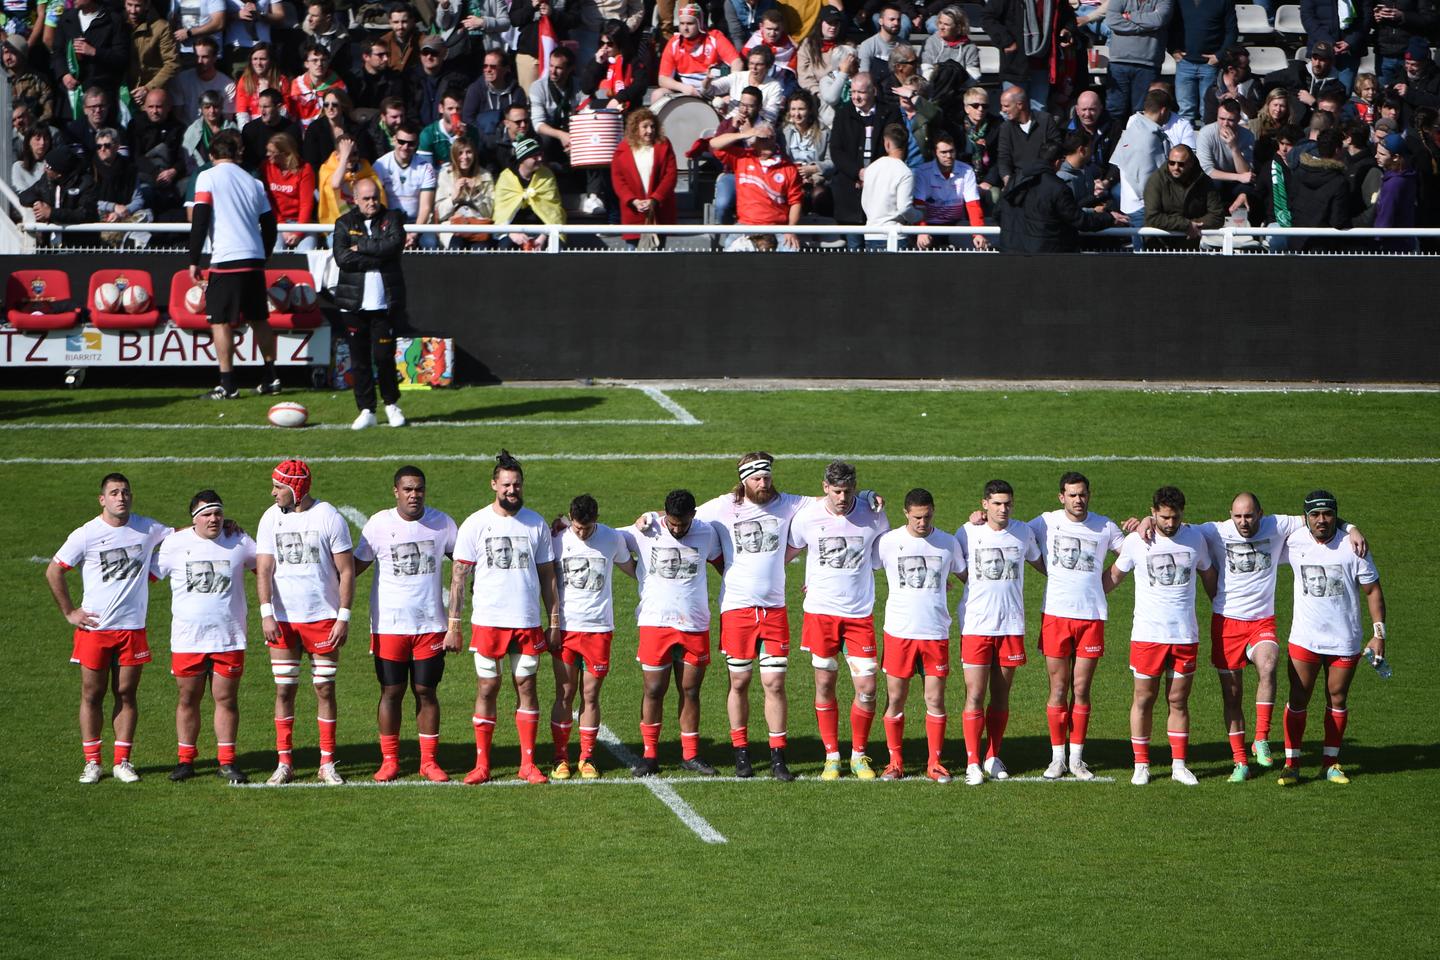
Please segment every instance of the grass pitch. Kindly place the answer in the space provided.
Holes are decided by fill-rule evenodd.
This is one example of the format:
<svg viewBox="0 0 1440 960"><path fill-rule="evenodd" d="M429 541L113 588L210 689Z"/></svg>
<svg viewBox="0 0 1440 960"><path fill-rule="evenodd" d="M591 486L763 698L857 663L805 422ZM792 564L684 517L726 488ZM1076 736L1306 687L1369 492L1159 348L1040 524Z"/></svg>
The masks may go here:
<svg viewBox="0 0 1440 960"><path fill-rule="evenodd" d="M10 494L0 513L0 569L11 586L1 650L0 895L10 956L737 956L1438 955L1436 670L1427 639L1440 611L1423 555L1436 540L1440 394L1202 393L668 392L668 400L632 388L570 388L480 388L404 395L415 429L346 431L354 407L347 395L299 393L319 427L291 432L264 427L264 399L216 405L172 389L0 393L0 481ZM251 531L268 502L269 466L290 454L311 460L318 496L366 515L391 505L390 474L405 461L427 470L430 503L460 520L490 499L488 458L503 445L526 460L526 503L551 517L581 491L596 495L605 521L619 527L681 485L705 500L733 484L733 455L757 447L778 453L777 485L813 495L831 454L856 460L862 483L886 495L894 525L905 490L924 485L937 496L939 526L953 531L997 475L1014 483L1021 518L1052 508L1058 474L1073 467L1091 476L1095 510L1118 519L1145 512L1154 487L1171 482L1186 490L1191 521L1223 517L1236 490L1254 489L1272 512L1295 512L1305 490L1328 486L1371 540L1387 596L1394 680L1383 683L1361 666L1342 758L1354 783L1279 789L1272 775L1231 786L1217 682L1208 665L1208 607L1201 595L1202 665L1192 702L1192 761L1202 785L1188 790L1163 778L1140 790L1129 785L1127 650L1133 586L1112 595L1108 652L1097 676L1087 760L1114 783L820 784L809 659L796 648L789 673L791 766L809 779L793 784L665 781L726 843L707 843L605 752L602 784L534 787L234 790L209 777L172 785L174 684L167 672L167 591L153 586L150 631L156 661L142 681L135 759L146 779L82 788L69 634L43 584L41 563L95 510L94 486L112 468L131 477L138 511L176 524L195 490L213 485ZM1036 777L1048 759L1043 659L1033 652L1044 583L1032 570L1027 585L1032 660L1018 674L1004 756L1017 777ZM341 658L339 767L353 781L366 781L376 765L375 682L360 629ZM634 665L633 582L618 580L615 666L604 692L605 723L632 749L638 748L639 669ZM273 765L272 687L255 623L241 698L240 764L262 778ZM472 765L473 670L457 656L442 686L442 763L455 775ZM723 665L716 661L705 683L701 750L716 764L729 759ZM317 758L310 691L302 688L295 732L300 776L312 776ZM499 775L512 776L519 755L505 690L496 740ZM962 769L960 676L950 681L948 762ZM912 691L907 756L915 768L925 754L918 689ZM673 772L679 749L672 699L662 740L662 762ZM801 565L788 576L792 630L799 635ZM752 743L765 754L758 684L752 694ZM1305 771L1319 756L1320 711L1312 709ZM401 760L411 783L418 758L407 719ZM1290 571L1281 571L1279 622L1289 624ZM202 775L214 770L208 718L201 729ZM357 591L355 624L365 625L368 576ZM883 758L883 726L876 720L871 755ZM1154 765L1161 774L1169 752L1157 734ZM554 689L541 669L542 713Z"/></svg>

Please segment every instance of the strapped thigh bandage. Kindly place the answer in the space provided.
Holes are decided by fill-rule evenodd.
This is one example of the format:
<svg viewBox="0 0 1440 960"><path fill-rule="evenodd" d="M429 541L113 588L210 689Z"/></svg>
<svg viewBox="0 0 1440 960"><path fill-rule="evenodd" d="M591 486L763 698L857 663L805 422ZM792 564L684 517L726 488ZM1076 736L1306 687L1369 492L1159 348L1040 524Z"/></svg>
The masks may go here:
<svg viewBox="0 0 1440 960"><path fill-rule="evenodd" d="M317 686L335 682L336 675L338 670L338 660L326 657L312 656L311 662L312 670L312 683Z"/></svg>

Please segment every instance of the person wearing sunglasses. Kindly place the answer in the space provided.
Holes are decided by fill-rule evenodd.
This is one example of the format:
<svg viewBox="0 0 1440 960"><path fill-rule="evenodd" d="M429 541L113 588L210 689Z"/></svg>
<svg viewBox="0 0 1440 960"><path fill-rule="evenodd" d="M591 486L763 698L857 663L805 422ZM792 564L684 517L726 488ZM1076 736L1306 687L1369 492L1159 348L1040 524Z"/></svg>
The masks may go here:
<svg viewBox="0 0 1440 960"><path fill-rule="evenodd" d="M406 223L428 224L432 222L437 180L436 170L430 161L416 158L421 128L414 120L407 120L398 127L393 139L394 149L375 160L374 170L384 188L384 193L402 214ZM438 236L432 233L423 234L407 233L404 239L406 248L418 246L427 249L438 248Z"/></svg>
<svg viewBox="0 0 1440 960"><path fill-rule="evenodd" d="M1194 153L1188 146L1178 145L1168 152L1164 166L1154 172L1147 181L1144 192L1145 225L1185 235L1186 240L1162 241L1150 243L1155 248L1197 249L1202 230L1220 228L1226 213L1224 198L1211 179L1205 175Z"/></svg>

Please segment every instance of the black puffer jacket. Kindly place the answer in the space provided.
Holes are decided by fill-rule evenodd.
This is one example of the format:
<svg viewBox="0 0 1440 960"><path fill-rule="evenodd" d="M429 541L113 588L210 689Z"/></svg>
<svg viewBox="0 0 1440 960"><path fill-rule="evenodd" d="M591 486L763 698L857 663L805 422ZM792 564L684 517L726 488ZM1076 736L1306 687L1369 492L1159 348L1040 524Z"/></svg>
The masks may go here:
<svg viewBox="0 0 1440 960"><path fill-rule="evenodd" d="M345 312L359 311L363 301L365 272L376 271L380 272L391 314L399 317L405 309L406 291L401 261L405 240L403 213L382 207L375 217L371 230L367 232L364 215L356 208L336 219L333 240L333 255L339 270L339 278L330 292L336 307Z"/></svg>
<svg viewBox="0 0 1440 960"><path fill-rule="evenodd" d="M1383 3L1376 2L1375 6L1386 6L1399 10L1404 15L1400 21L1376 21L1375 26L1375 51L1382 56L1398 57L1403 54L1412 37L1420 36L1428 39L1440 22L1434 3L1430 0L1387 0Z"/></svg>
<svg viewBox="0 0 1440 960"><path fill-rule="evenodd" d="M1344 230L1350 226L1350 191L1343 162L1337 159L1323 159L1315 155L1305 155L1301 160L1289 187L1289 201L1294 227L1326 227Z"/></svg>
<svg viewBox="0 0 1440 960"><path fill-rule="evenodd" d="M1099 231L1113 225L1114 219L1106 214L1082 210L1070 190L1048 165L1036 164L1019 171L1002 194L1000 205L1001 247L1004 253L1054 253L1073 252L1079 250L1079 233Z"/></svg>

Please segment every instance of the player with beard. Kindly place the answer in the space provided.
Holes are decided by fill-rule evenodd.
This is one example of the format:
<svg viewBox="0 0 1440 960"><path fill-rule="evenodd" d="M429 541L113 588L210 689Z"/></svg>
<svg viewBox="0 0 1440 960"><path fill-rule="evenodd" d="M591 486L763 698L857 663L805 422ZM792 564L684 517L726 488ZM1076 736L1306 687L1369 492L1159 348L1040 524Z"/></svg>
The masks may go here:
<svg viewBox="0 0 1440 960"><path fill-rule="evenodd" d="M374 514L365 524L355 548L356 577L375 565L370 601L371 650L381 691L377 712L382 765L372 777L378 783L399 778L399 739L402 707L407 684L414 694L421 774L432 783L451 779L437 762L440 711L436 691L444 673L446 620L442 561L453 552L457 534L456 523L447 514L426 506L426 477L417 466L401 466L393 478L394 507Z"/></svg>
<svg viewBox="0 0 1440 960"><path fill-rule="evenodd" d="M463 643L461 624L465 590L473 574L471 643L477 676L477 695L473 718L478 762L465 778L467 784L482 784L491 778L491 747L495 724L502 658L509 658L517 700L515 720L521 748L520 778L535 785L549 781L533 760L540 714L535 679L541 652L555 650L561 624L550 529L536 512L523 506L523 471L520 462L503 449L497 456L491 482L495 500L466 519L458 532L453 560L445 650L458 653ZM541 628L541 601L549 612L550 637Z"/></svg>

